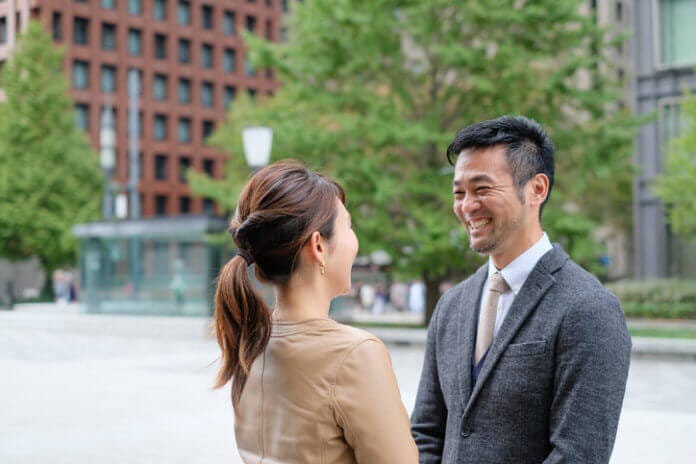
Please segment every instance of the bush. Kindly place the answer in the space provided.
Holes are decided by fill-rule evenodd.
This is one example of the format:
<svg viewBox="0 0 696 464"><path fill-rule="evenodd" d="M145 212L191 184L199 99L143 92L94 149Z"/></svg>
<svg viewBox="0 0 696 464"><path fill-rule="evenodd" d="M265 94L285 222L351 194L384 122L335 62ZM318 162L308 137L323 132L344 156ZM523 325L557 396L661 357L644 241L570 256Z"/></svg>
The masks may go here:
<svg viewBox="0 0 696 464"><path fill-rule="evenodd" d="M617 295L621 302L627 317L676 319L687 318L696 319L696 280L660 280L656 279L644 281L623 281L607 284L607 288Z"/></svg>

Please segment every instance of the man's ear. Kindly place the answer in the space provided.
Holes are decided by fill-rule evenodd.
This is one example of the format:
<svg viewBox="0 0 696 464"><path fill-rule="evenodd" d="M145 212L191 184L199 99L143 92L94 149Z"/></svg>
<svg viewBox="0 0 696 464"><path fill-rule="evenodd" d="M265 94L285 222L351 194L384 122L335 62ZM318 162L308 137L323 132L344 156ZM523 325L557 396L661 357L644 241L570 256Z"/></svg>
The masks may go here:
<svg viewBox="0 0 696 464"><path fill-rule="evenodd" d="M541 206L548 196L549 190L549 179L545 174L539 173L532 177L528 182L526 187L527 193L527 200L531 206Z"/></svg>

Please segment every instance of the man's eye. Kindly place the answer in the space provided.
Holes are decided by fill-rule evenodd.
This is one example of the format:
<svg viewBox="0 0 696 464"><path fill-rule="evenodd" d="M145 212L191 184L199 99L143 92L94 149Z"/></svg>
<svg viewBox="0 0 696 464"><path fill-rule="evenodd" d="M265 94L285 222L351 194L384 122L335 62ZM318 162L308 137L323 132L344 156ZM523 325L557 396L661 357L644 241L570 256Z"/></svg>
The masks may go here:
<svg viewBox="0 0 696 464"><path fill-rule="evenodd" d="M476 188L477 193L478 192L484 192L488 190L490 188L487 186L480 186Z"/></svg>

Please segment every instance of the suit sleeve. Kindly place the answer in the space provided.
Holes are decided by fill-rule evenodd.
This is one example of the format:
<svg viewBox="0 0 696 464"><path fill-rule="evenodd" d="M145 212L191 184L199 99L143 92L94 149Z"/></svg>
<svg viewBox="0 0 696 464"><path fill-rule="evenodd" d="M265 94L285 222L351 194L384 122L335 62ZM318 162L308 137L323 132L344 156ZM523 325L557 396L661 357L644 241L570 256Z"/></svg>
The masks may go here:
<svg viewBox="0 0 696 464"><path fill-rule="evenodd" d="M342 427L346 441L353 448L357 462L361 464L414 464L418 462L418 452L410 432L408 415L402 401L387 349L381 341L370 338L358 343L348 354L339 368L334 393L333 402L338 424Z"/></svg>
<svg viewBox="0 0 696 464"><path fill-rule="evenodd" d="M439 379L436 353L438 308L436 308L428 330L425 355L419 386L414 409L411 419L411 430L419 451L421 464L441 463L445 436L447 417L447 411L442 392Z"/></svg>
<svg viewBox="0 0 696 464"><path fill-rule="evenodd" d="M608 463L612 452L624 396L630 360L631 341L620 304L614 295L595 295L594 301L586 303L584 307L571 309L564 319L558 336L557 343L554 393L551 406L550 425L550 440L552 450L545 463L585 462L590 463Z"/></svg>

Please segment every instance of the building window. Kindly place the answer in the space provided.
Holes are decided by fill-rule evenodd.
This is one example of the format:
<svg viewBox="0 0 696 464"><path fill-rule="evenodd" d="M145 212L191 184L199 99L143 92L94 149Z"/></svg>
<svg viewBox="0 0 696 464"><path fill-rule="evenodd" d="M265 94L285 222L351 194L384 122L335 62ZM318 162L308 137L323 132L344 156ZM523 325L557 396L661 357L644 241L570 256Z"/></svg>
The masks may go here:
<svg viewBox="0 0 696 464"><path fill-rule="evenodd" d="M215 211L214 210L214 204L213 200L209 198L205 198L203 201L203 213L206 215L210 216L214 215Z"/></svg>
<svg viewBox="0 0 696 464"><path fill-rule="evenodd" d="M167 214L167 196L165 195L156 195L155 198L155 214L159 216L162 216Z"/></svg>
<svg viewBox="0 0 696 464"><path fill-rule="evenodd" d="M190 25L190 13L191 5L190 1L186 0L178 0L177 17L177 21L179 25Z"/></svg>
<svg viewBox="0 0 696 464"><path fill-rule="evenodd" d="M84 61L76 60L73 64L73 87L77 89L85 89L89 87L89 63Z"/></svg>
<svg viewBox="0 0 696 464"><path fill-rule="evenodd" d="M155 58L160 59L166 59L167 53L167 36L162 34L155 34L154 39L154 54Z"/></svg>
<svg viewBox="0 0 696 464"><path fill-rule="evenodd" d="M102 50L115 50L117 41L116 34L116 27L114 24L104 23L102 25Z"/></svg>
<svg viewBox="0 0 696 464"><path fill-rule="evenodd" d="M223 58L223 68L225 72L230 73L235 73L235 68L236 54L234 49L225 48Z"/></svg>
<svg viewBox="0 0 696 464"><path fill-rule="evenodd" d="M178 101L183 104L187 104L191 102L191 83L190 79L180 78L178 84Z"/></svg>
<svg viewBox="0 0 696 464"><path fill-rule="evenodd" d="M101 88L102 92L107 93L114 93L116 90L116 69L114 66L106 65L102 65L101 70Z"/></svg>
<svg viewBox="0 0 696 464"><path fill-rule="evenodd" d="M80 45L87 45L89 40L89 20L85 18L75 17L73 24L73 43Z"/></svg>
<svg viewBox="0 0 696 464"><path fill-rule="evenodd" d="M202 123L202 135L203 140L207 139L209 136L213 134L215 126L214 121L206 120L205 119Z"/></svg>
<svg viewBox="0 0 696 464"><path fill-rule="evenodd" d="M1 17L0 20L0 43L5 44L7 41L7 17Z"/></svg>
<svg viewBox="0 0 696 464"><path fill-rule="evenodd" d="M223 28L225 35L233 35L236 33L235 18L235 13L231 11L224 11L224 26Z"/></svg>
<svg viewBox="0 0 696 464"><path fill-rule="evenodd" d="M101 7L105 9L115 9L116 7L116 0L101 0Z"/></svg>
<svg viewBox="0 0 696 464"><path fill-rule="evenodd" d="M273 7L273 0L266 0L266 6L269 7Z"/></svg>
<svg viewBox="0 0 696 464"><path fill-rule="evenodd" d="M167 76L160 74L155 74L153 82L153 95L156 100L166 100L168 92L167 91Z"/></svg>
<svg viewBox="0 0 696 464"><path fill-rule="evenodd" d="M671 65L690 64L696 62L696 28L692 26L696 21L696 1L690 0L659 0L661 63L665 65Z"/></svg>
<svg viewBox="0 0 696 464"><path fill-rule="evenodd" d="M208 176L213 177L214 177L214 175L215 161L211 159L204 159L203 162L203 170Z"/></svg>
<svg viewBox="0 0 696 464"><path fill-rule="evenodd" d="M62 40L62 14L58 12L54 12L52 18L52 35L54 40Z"/></svg>
<svg viewBox="0 0 696 464"><path fill-rule="evenodd" d="M186 143L190 143L191 139L191 122L190 118L180 117L178 122L178 126L177 139L179 142Z"/></svg>
<svg viewBox="0 0 696 464"><path fill-rule="evenodd" d="M179 160L179 178L180 182L184 183L188 182L187 181L186 177L187 171L191 166L191 159L187 157L181 157Z"/></svg>
<svg viewBox="0 0 696 464"><path fill-rule="evenodd" d="M135 56L140 56L142 53L142 33L140 30L131 28L128 32L128 51L130 55Z"/></svg>
<svg viewBox="0 0 696 464"><path fill-rule="evenodd" d="M620 23L623 22L623 3L621 0L617 0L615 6L615 20Z"/></svg>
<svg viewBox="0 0 696 464"><path fill-rule="evenodd" d="M75 107L76 119L76 123L79 128L85 131L89 129L89 106L84 104L76 104Z"/></svg>
<svg viewBox="0 0 696 464"><path fill-rule="evenodd" d="M191 205L191 198L189 197L180 197L180 203L179 208L180 214L188 214L190 213Z"/></svg>
<svg viewBox="0 0 696 464"><path fill-rule="evenodd" d="M191 42L186 39L179 39L178 48L178 61L181 63L190 63L191 55Z"/></svg>
<svg viewBox="0 0 696 464"><path fill-rule="evenodd" d="M670 104L662 107L660 137L661 146L665 149L668 147L671 140L678 137L688 128L686 118L683 117L680 105L678 104Z"/></svg>
<svg viewBox="0 0 696 464"><path fill-rule="evenodd" d="M289 11L289 1L287 0L281 0L281 9L283 13L288 13Z"/></svg>
<svg viewBox="0 0 696 464"><path fill-rule="evenodd" d="M224 106L227 110L234 99L236 95L236 88L231 86L225 86L224 91Z"/></svg>
<svg viewBox="0 0 696 464"><path fill-rule="evenodd" d="M256 18L252 16L247 16L246 19L246 28L249 32L254 33L256 28Z"/></svg>
<svg viewBox="0 0 696 464"><path fill-rule="evenodd" d="M202 5L201 10L202 18L201 16L202 28L205 29L210 30L214 28L214 21L213 23L214 11L212 6L206 5Z"/></svg>
<svg viewBox="0 0 696 464"><path fill-rule="evenodd" d="M214 67L213 56L213 46L209 44L203 44L201 50L201 66L204 68L210 69Z"/></svg>
<svg viewBox="0 0 696 464"><path fill-rule="evenodd" d="M256 72L249 59L246 55L244 62L244 66L245 74L248 76L253 76L257 73Z"/></svg>
<svg viewBox="0 0 696 464"><path fill-rule="evenodd" d="M141 15L143 10L142 0L128 0L128 13L131 15Z"/></svg>
<svg viewBox="0 0 696 464"><path fill-rule="evenodd" d="M208 82L203 82L201 88L201 104L206 107L213 107L214 97L214 87L212 83Z"/></svg>
<svg viewBox="0 0 696 464"><path fill-rule="evenodd" d="M255 98L257 94L257 90L252 88L248 88L247 90L248 96L252 99L254 99Z"/></svg>
<svg viewBox="0 0 696 464"><path fill-rule="evenodd" d="M154 171L156 180L167 180L168 156L161 154L155 155L155 162Z"/></svg>
<svg viewBox="0 0 696 464"><path fill-rule="evenodd" d="M269 20L267 20L265 24L266 24L265 29L265 36L267 40L271 41L272 39L272 22Z"/></svg>
<svg viewBox="0 0 696 464"><path fill-rule="evenodd" d="M165 20L167 16L167 0L154 0L153 9L153 18L156 20Z"/></svg>
<svg viewBox="0 0 696 464"><path fill-rule="evenodd" d="M154 123L153 134L155 140L165 140L167 137L167 115L157 114L154 117Z"/></svg>

